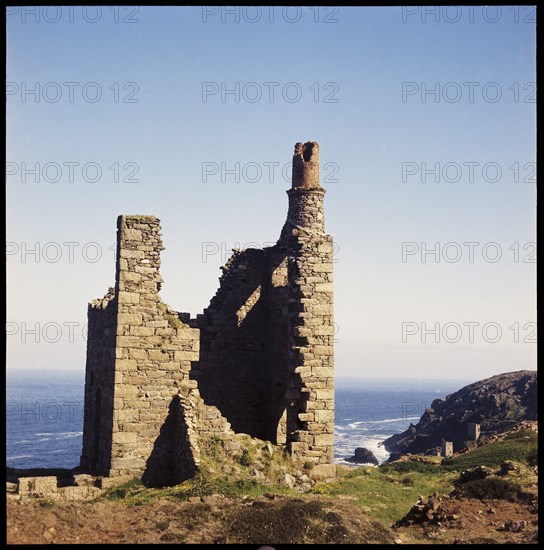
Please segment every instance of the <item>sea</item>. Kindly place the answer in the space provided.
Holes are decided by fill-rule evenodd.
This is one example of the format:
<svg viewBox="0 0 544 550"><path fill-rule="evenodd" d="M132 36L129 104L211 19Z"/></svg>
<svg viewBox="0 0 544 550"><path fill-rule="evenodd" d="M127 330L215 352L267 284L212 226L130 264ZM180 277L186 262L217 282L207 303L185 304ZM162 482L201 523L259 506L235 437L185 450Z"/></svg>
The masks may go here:
<svg viewBox="0 0 544 550"><path fill-rule="evenodd" d="M74 371L21 369L17 370L8 369L6 376L6 428L7 466L17 468L71 468L78 465L82 445L84 372ZM438 397L445 397L473 381L471 380L394 379L390 378L346 378L338 377L335 381L336 402L335 419L335 462L350 464L345 460L353 455L356 447L364 447L372 451L380 463L385 462L390 454L380 444L389 436L404 431L412 423L416 424L425 409Z"/></svg>

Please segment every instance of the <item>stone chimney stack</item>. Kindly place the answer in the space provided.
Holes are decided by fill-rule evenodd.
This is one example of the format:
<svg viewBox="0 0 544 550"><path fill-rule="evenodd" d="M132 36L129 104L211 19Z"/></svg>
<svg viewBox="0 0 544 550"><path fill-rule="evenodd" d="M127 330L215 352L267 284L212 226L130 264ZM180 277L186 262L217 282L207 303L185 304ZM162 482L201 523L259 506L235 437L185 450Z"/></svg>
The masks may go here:
<svg viewBox="0 0 544 550"><path fill-rule="evenodd" d="M321 187L319 177L319 146L317 142L296 143L293 161L292 186L287 192L289 199L288 215L278 244L286 246L288 261L288 316L289 348L289 380L286 395L287 442L296 463L303 464L310 461L314 463L314 474L323 478L333 478L335 470L334 461L334 332L333 307L333 241L331 236L326 234L324 223L324 200L325 190Z"/></svg>
<svg viewBox="0 0 544 550"><path fill-rule="evenodd" d="M297 143L293 157L292 170L292 187L287 192L289 199L289 206L287 218L280 237L280 243L285 243L290 237L300 235L325 235L324 218L324 196L326 191L320 186L319 146L318 142L306 142L305 144Z"/></svg>
<svg viewBox="0 0 544 550"><path fill-rule="evenodd" d="M319 149L319 144L316 142L307 142L304 144L298 142L295 146L295 151L293 156L292 171L292 189L321 189L320 182Z"/></svg>

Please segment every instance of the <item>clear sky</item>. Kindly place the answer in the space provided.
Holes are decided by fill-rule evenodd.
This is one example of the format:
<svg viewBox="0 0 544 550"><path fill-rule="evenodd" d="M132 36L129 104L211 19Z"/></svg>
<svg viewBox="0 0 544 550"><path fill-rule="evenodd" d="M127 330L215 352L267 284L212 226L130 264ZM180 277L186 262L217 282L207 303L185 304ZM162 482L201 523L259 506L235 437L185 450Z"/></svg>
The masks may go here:
<svg viewBox="0 0 544 550"><path fill-rule="evenodd" d="M336 238L335 271L336 371L339 376L419 377L477 379L501 372L536 368L536 281L533 244L536 239L535 116L535 19L533 7L444 8L434 13L423 8L251 8L199 8L64 7L8 10L7 113L8 367L85 369L86 302L104 295L113 284L116 219L119 214L154 214L162 220L165 249L162 256L163 300L176 309L196 314L206 307L218 286L219 269L234 246L265 246L277 240L287 212L289 167L295 142L314 140L320 143L327 230Z"/></svg>

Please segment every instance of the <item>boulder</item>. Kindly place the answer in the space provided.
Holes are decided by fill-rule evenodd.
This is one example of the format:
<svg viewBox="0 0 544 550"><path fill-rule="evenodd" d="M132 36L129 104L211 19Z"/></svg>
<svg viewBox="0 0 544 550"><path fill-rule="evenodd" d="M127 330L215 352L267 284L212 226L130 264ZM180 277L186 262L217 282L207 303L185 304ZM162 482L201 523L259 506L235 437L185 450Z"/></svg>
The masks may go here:
<svg viewBox="0 0 544 550"><path fill-rule="evenodd" d="M484 466L478 466L478 467L471 469L466 470L462 472L456 484L461 485L469 482L486 478L494 473L494 469Z"/></svg>
<svg viewBox="0 0 544 550"><path fill-rule="evenodd" d="M285 485L290 488L293 488L296 482L296 481L295 477L287 473L286 473L279 480L280 484Z"/></svg>
<svg viewBox="0 0 544 550"><path fill-rule="evenodd" d="M365 448L356 448L355 453L353 457L347 459L348 462L359 464L369 464L378 465L379 463L373 453L369 450Z"/></svg>
<svg viewBox="0 0 544 550"><path fill-rule="evenodd" d="M499 475L508 475L514 473L519 469L513 461L509 460L508 460L501 463Z"/></svg>

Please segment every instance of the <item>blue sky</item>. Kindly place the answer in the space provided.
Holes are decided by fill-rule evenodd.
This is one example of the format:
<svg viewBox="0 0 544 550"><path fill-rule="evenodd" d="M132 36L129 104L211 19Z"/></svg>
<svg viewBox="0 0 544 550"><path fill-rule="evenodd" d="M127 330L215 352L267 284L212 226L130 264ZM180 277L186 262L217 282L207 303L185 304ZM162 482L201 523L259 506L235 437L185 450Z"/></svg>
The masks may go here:
<svg viewBox="0 0 544 550"><path fill-rule="evenodd" d="M533 259L536 220L535 137L535 25L530 7L508 7L428 13L417 7L412 15L400 8L265 9L257 22L258 11L203 12L202 8L90 8L64 7L37 15L20 7L8 13L7 104L8 366L84 369L86 303L104 294L114 281L113 245L118 214L154 214L162 220L165 247L162 258L163 299L176 309L197 315L217 290L219 269L233 246L265 246L278 238L287 210L288 167L295 142L313 140L320 142L327 228L337 243L335 270L336 372L340 376L388 376L478 379L495 373L536 367L536 280ZM423 255L425 249L437 249L440 256ZM422 333L439 328L438 336Z"/></svg>

